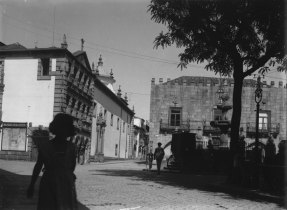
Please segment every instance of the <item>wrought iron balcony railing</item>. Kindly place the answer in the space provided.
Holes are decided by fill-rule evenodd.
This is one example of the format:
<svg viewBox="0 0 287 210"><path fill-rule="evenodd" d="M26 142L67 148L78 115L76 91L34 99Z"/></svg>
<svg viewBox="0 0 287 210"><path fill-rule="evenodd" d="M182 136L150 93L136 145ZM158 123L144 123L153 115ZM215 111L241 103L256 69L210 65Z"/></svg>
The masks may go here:
<svg viewBox="0 0 287 210"><path fill-rule="evenodd" d="M160 122L160 132L163 133L169 133L185 131L189 131L190 129L190 125L188 121L183 121L177 125L175 125L165 122Z"/></svg>

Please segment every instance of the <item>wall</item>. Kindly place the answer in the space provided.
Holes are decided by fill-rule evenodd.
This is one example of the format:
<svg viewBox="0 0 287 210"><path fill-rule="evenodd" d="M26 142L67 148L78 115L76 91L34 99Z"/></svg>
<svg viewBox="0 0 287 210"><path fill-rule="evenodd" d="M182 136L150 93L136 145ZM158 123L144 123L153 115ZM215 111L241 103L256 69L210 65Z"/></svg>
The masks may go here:
<svg viewBox="0 0 287 210"><path fill-rule="evenodd" d="M48 126L51 121L53 117L54 93L55 80L53 76L50 80L37 80L38 60L36 59L28 59L22 60L5 60L4 67L5 76L4 77L4 89L2 111L2 121L7 122L32 122L33 126L43 125L44 126ZM52 61L52 71L55 71L56 63L55 58Z"/></svg>
<svg viewBox="0 0 287 210"><path fill-rule="evenodd" d="M52 120L53 116L54 94L55 80L53 76L50 80L37 80L38 64L38 59L8 59L4 61L4 90L2 102L2 122L31 122L33 127L37 127L40 125L47 127ZM52 71L56 71L56 60L52 58ZM21 152L16 152L14 157L18 157ZM0 138L0 142L2 145L2 132ZM27 146L25 151L29 151L29 146Z"/></svg>
<svg viewBox="0 0 287 210"><path fill-rule="evenodd" d="M181 77L163 83L162 78L158 84L156 84L154 79L152 80L151 87L150 118L150 139L153 143L153 147L155 148L159 140L164 144L171 138L166 135L159 134L160 124L160 118L164 122L168 122L169 114L169 108L174 106L178 107L182 107L182 120L185 121L190 120L190 124L191 132L195 132L198 127L202 128L204 120L209 126L209 122L213 120L213 107L218 103L217 92L219 85L219 78L195 77ZM261 104L261 109L271 111L271 123L280 123L280 139L287 139L286 123L287 107L286 102L287 90L282 84L278 85L269 85L267 84L263 86L263 100L266 104ZM255 124L255 116L256 104L254 99L255 97L255 80L245 80L242 95L242 110L241 125L246 132L246 124L250 122ZM226 103L232 105L232 101L233 87L234 83L232 79L228 79L226 82L225 90L231 98ZM231 120L232 113L232 109L227 113L227 118Z"/></svg>
<svg viewBox="0 0 287 210"><path fill-rule="evenodd" d="M104 110L107 110L106 119L106 124L104 136L104 157L123 158L129 158L129 152L128 147L130 139L130 119L129 121L130 116L116 103L101 91L97 89L95 92L96 93L95 97L97 100L95 101L97 104L95 112L95 116L98 116L101 111L104 115ZM91 156L95 155L96 149L97 130L96 123L96 117L94 117L93 122L91 142ZM111 125L111 114L113 114L113 125ZM117 120L119 117L119 129L117 129ZM115 148L116 144L118 145L117 154L115 152ZM125 128L123 133L123 124L125 124Z"/></svg>

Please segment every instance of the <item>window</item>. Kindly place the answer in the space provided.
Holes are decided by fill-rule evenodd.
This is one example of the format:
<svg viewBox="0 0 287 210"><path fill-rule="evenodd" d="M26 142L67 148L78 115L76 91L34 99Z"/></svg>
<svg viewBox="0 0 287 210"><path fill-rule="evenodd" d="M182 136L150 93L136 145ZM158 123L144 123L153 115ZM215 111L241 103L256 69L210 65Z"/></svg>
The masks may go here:
<svg viewBox="0 0 287 210"><path fill-rule="evenodd" d="M42 67L42 76L49 76L49 69L50 63L50 59L46 58L42 58L44 59L41 59Z"/></svg>
<svg viewBox="0 0 287 210"><path fill-rule="evenodd" d="M113 114L111 114L110 125L113 126Z"/></svg>
<svg viewBox="0 0 287 210"><path fill-rule="evenodd" d="M117 130L119 130L119 117L117 120Z"/></svg>
<svg viewBox="0 0 287 210"><path fill-rule="evenodd" d="M81 71L80 70L79 76L79 80L77 81L81 82L83 76L83 72Z"/></svg>
<svg viewBox="0 0 287 210"><path fill-rule="evenodd" d="M104 120L108 119L107 118L107 110L105 108L104 113Z"/></svg>
<svg viewBox="0 0 287 210"><path fill-rule="evenodd" d="M125 122L123 122L123 134L125 131Z"/></svg>
<svg viewBox="0 0 287 210"><path fill-rule="evenodd" d="M258 125L260 130L268 130L268 114L266 113L259 113L259 123Z"/></svg>
<svg viewBox="0 0 287 210"><path fill-rule="evenodd" d="M118 144L116 144L115 147L115 156L117 156L118 148Z"/></svg>
<svg viewBox="0 0 287 210"><path fill-rule="evenodd" d="M180 126L181 122L181 108L171 108L170 111L170 125L173 126Z"/></svg>

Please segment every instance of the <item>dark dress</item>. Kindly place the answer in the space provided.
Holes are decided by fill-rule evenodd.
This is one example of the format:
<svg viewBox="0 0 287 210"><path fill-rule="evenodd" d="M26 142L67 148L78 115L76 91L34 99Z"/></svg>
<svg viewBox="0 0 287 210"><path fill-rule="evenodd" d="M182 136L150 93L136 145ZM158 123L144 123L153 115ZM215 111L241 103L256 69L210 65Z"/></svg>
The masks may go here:
<svg viewBox="0 0 287 210"><path fill-rule="evenodd" d="M54 140L46 141L39 144L39 153L38 158L42 161L44 165L43 174L40 184L38 205L37 209L40 210L74 210L78 209L77 204L75 184L75 178L74 171L76 162L75 146L71 142L65 141L59 143Z"/></svg>

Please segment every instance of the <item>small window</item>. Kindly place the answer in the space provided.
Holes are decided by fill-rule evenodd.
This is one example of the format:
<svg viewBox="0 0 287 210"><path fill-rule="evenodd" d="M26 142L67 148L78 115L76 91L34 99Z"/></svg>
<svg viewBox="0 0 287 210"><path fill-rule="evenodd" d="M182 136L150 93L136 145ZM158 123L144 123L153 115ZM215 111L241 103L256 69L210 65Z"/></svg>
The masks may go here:
<svg viewBox="0 0 287 210"><path fill-rule="evenodd" d="M41 59L42 67L42 76L49 76L49 69L50 63L50 59L46 58L42 58L44 59Z"/></svg>
<svg viewBox="0 0 287 210"><path fill-rule="evenodd" d="M123 134L125 131L125 122L123 122Z"/></svg>
<svg viewBox="0 0 287 210"><path fill-rule="evenodd" d="M264 131L268 130L268 114L266 113L259 113L259 125L258 125L260 130L266 130Z"/></svg>
<svg viewBox="0 0 287 210"><path fill-rule="evenodd" d="M79 82L81 82L83 76L83 72L81 71L80 70L79 77Z"/></svg>
<svg viewBox="0 0 287 210"><path fill-rule="evenodd" d="M105 108L104 113L104 118L106 121L107 117L107 110Z"/></svg>
<svg viewBox="0 0 287 210"><path fill-rule="evenodd" d="M113 126L113 114L111 114L110 125Z"/></svg>
<svg viewBox="0 0 287 210"><path fill-rule="evenodd" d="M117 156L118 152L118 144L116 144L115 147L115 156Z"/></svg>
<svg viewBox="0 0 287 210"><path fill-rule="evenodd" d="M171 108L170 111L170 125L173 126L180 126L181 122L181 109L179 108Z"/></svg>
<svg viewBox="0 0 287 210"><path fill-rule="evenodd" d="M117 122L117 130L119 130L119 121L120 121L118 117Z"/></svg>

